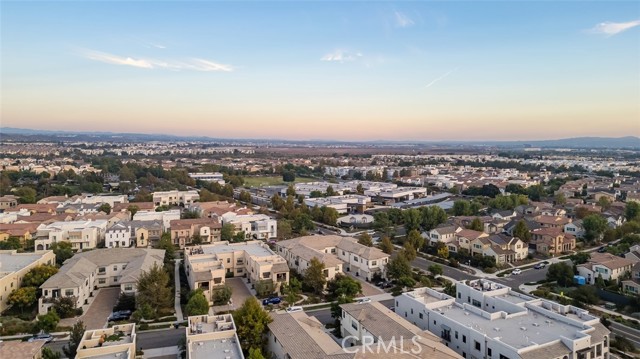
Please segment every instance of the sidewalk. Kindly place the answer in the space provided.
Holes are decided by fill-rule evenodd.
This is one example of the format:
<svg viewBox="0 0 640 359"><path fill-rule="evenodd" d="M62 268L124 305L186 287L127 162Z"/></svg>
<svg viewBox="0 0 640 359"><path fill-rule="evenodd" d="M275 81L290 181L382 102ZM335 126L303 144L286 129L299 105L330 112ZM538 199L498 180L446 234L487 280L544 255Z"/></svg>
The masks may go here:
<svg viewBox="0 0 640 359"><path fill-rule="evenodd" d="M179 271L181 259L175 259L175 273L174 277L175 285L175 294L174 303L175 315L178 323L184 320L183 314L181 309L180 300L180 278Z"/></svg>

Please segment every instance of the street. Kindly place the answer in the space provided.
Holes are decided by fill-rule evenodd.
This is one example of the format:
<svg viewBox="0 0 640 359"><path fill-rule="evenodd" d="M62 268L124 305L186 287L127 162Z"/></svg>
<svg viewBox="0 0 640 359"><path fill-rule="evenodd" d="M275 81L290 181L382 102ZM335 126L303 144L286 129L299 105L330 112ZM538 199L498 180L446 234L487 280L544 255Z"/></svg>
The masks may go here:
<svg viewBox="0 0 640 359"><path fill-rule="evenodd" d="M511 287L516 290L521 285L530 282L536 282L546 278L546 274L548 270L548 265L544 269L529 269L523 270L521 274L517 275L511 275L500 278L492 278L491 280Z"/></svg>
<svg viewBox="0 0 640 359"><path fill-rule="evenodd" d="M429 266L436 265L440 265L443 269L443 275L452 278L456 280L460 280L477 279L477 277L459 269L428 260L421 257L418 257L410 264L414 267L418 268L422 270L428 271Z"/></svg>
<svg viewBox="0 0 640 359"><path fill-rule="evenodd" d="M640 348L640 331L627 327L616 322L611 319L609 328L615 335L619 336L624 337L633 343L636 348Z"/></svg>

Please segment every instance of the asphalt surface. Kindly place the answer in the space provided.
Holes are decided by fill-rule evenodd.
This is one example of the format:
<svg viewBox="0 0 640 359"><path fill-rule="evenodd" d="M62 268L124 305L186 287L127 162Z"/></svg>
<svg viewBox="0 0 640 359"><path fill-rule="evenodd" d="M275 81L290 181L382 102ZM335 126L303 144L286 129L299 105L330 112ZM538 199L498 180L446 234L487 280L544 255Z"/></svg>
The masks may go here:
<svg viewBox="0 0 640 359"><path fill-rule="evenodd" d="M500 278L494 278L490 280L509 286L517 290L520 285L530 282L536 282L540 280L545 279L548 269L547 265L544 269L529 269L523 270L521 274L517 275L513 275L507 276Z"/></svg>
<svg viewBox="0 0 640 359"><path fill-rule="evenodd" d="M331 311L329 307L325 309L311 311L307 312L308 315L317 318L322 324L326 324L333 323L335 319L331 315ZM394 302L393 298L388 300L378 302L389 308L394 306Z"/></svg>
<svg viewBox="0 0 640 359"><path fill-rule="evenodd" d="M452 278L456 280L461 280L476 279L477 277L459 269L428 260L421 257L418 257L410 263L413 267L428 271L429 266L431 266L435 264L441 266L443 269L443 275Z"/></svg>
<svg viewBox="0 0 640 359"><path fill-rule="evenodd" d="M609 329L617 336L624 337L633 343L636 348L640 348L640 331L622 325L612 320L611 319Z"/></svg>

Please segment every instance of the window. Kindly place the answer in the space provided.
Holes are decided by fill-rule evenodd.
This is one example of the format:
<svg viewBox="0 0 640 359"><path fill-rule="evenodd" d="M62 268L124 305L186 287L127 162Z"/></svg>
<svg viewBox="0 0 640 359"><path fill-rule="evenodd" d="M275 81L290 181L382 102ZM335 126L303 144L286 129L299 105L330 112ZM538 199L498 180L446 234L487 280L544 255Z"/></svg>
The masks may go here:
<svg viewBox="0 0 640 359"><path fill-rule="evenodd" d="M106 268L104 267L99 267L98 272L98 274L105 274L106 270Z"/></svg>
<svg viewBox="0 0 640 359"><path fill-rule="evenodd" d="M596 356L601 356L602 354L602 348L600 344L599 343L596 347Z"/></svg>
<svg viewBox="0 0 640 359"><path fill-rule="evenodd" d="M133 289L133 288L132 284L127 284L126 286L125 284L124 290L127 291L132 291Z"/></svg>
<svg viewBox="0 0 640 359"><path fill-rule="evenodd" d="M490 358L492 355L492 350L491 348L487 348L487 354Z"/></svg>
<svg viewBox="0 0 640 359"><path fill-rule="evenodd" d="M423 313L419 313L419 318L422 319L423 319Z"/></svg>
<svg viewBox="0 0 640 359"><path fill-rule="evenodd" d="M127 265L128 264L125 264L122 266L122 270L126 269Z"/></svg>
<svg viewBox="0 0 640 359"><path fill-rule="evenodd" d="M113 268L114 271L117 271L117 265L114 265ZM124 246L124 241L123 244Z"/></svg>
<svg viewBox="0 0 640 359"><path fill-rule="evenodd" d="M104 278L99 278L98 280L98 284L104 284L106 283L106 279Z"/></svg>
<svg viewBox="0 0 640 359"><path fill-rule="evenodd" d="M227 261L225 262L230 263L230 258L227 258Z"/></svg>
<svg viewBox="0 0 640 359"><path fill-rule="evenodd" d="M377 265L377 261L372 261L371 264L372 266L376 266Z"/></svg>
<svg viewBox="0 0 640 359"><path fill-rule="evenodd" d="M358 328L358 323L356 321L352 320L351 327L352 325L352 328L357 330Z"/></svg>
<svg viewBox="0 0 640 359"><path fill-rule="evenodd" d="M507 357L501 354L500 353L499 359L511 359Z"/></svg>
<svg viewBox="0 0 640 359"><path fill-rule="evenodd" d="M474 341L475 349L479 351L481 350L481 345L478 341Z"/></svg>
<svg viewBox="0 0 640 359"><path fill-rule="evenodd" d="M65 296L70 297L68 296L73 296L74 294L74 290L72 289L66 289L65 292Z"/></svg>
<svg viewBox="0 0 640 359"><path fill-rule="evenodd" d="M455 331L455 339L458 339L458 331Z"/></svg>
<svg viewBox="0 0 640 359"><path fill-rule="evenodd" d="M463 342L464 343L466 343L466 335L464 335L462 336Z"/></svg>
<svg viewBox="0 0 640 359"><path fill-rule="evenodd" d="M414 314L413 308L411 308L411 314Z"/></svg>

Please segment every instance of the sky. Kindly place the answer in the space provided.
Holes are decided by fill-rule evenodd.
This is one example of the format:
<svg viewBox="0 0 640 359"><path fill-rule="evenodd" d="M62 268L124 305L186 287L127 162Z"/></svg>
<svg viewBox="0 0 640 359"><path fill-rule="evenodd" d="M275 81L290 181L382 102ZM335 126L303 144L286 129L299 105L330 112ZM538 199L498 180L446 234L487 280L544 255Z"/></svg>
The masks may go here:
<svg viewBox="0 0 640 359"><path fill-rule="evenodd" d="M640 136L640 1L588 1L434 1L380 2L206 1L184 2L152 1L0 2L0 126L33 129L154 133L232 138L364 140L508 140L552 139L580 136Z"/></svg>

